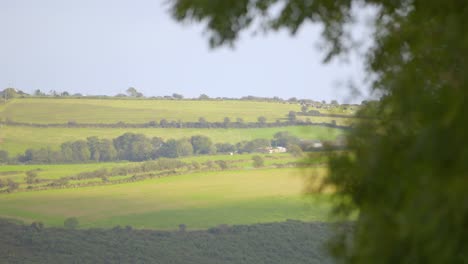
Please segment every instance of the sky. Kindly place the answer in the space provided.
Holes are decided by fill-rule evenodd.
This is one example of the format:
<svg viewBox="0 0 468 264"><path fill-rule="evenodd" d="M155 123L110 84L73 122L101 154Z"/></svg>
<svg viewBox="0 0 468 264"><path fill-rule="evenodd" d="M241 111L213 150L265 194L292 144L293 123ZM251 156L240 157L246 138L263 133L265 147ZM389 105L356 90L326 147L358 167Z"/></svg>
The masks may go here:
<svg viewBox="0 0 468 264"><path fill-rule="evenodd" d="M249 95L267 97L279 96L286 99L292 97L329 101L335 99L342 103L359 102L367 96L367 87L359 81L364 77L361 57L355 56L347 64L338 60L326 65L321 62L325 54L316 47L320 40L320 27L311 25L303 27L295 37L283 32L252 36L251 32L244 34L233 49L226 47L213 50L208 46L208 38L201 25L177 23L169 16L167 4L160 0L69 0L0 0L0 89L12 87L28 92L38 89L47 92L52 90L93 95L113 95L124 92L129 87L134 87L147 96L160 96L178 93L188 97L198 97L201 93L214 97L240 97ZM346 84L351 80L357 84L363 96L352 96Z"/></svg>

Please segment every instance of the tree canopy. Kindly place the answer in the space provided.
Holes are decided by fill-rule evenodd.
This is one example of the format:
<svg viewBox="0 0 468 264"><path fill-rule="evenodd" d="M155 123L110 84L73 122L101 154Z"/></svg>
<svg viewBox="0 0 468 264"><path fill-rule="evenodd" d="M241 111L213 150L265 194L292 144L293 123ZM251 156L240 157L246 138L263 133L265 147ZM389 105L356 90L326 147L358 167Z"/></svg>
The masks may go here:
<svg viewBox="0 0 468 264"><path fill-rule="evenodd" d="M324 57L326 62L338 55L344 55L354 47L347 24L354 20L359 12L353 12L370 5L376 13L373 22L372 46L367 50L366 63L368 75L372 77L372 90L383 96L372 111L379 119L360 122L349 135L347 141L351 151L334 155L330 160L330 174L327 183L336 187L336 213L345 219L354 213L360 212L352 232L344 232L333 248L333 253L346 263L468 263L468 136L467 72L468 68L468 2L455 0L283 0L229 0L219 1L197 0L172 0L172 11L175 20L200 22L206 25L211 46L233 45L242 31L256 24L266 31L286 29L295 34L302 25L311 22L321 23L323 27L322 35L326 45ZM280 12L270 12L274 6Z"/></svg>

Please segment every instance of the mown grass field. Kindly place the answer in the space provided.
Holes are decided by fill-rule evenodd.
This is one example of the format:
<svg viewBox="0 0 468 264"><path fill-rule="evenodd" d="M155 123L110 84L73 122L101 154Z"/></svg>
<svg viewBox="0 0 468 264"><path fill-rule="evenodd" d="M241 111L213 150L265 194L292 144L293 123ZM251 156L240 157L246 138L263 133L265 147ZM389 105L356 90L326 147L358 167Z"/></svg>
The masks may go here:
<svg viewBox="0 0 468 264"><path fill-rule="evenodd" d="M343 130L317 126L311 127L303 127L299 126L266 128L238 129L193 129L189 128L185 129L173 128L43 128L12 126L4 126L0 128L0 149L7 150L11 156L22 153L29 148L37 149L43 147L50 147L56 151L63 142L84 139L91 136L96 136L102 138L115 138L127 132L141 133L151 137L157 136L166 139L172 138L176 139L198 135L202 135L210 137L214 143L222 143L226 142L234 144L244 140L251 140L261 138L272 139L274 134L280 131L287 131L296 136L303 139L309 139L332 140L345 132Z"/></svg>
<svg viewBox="0 0 468 264"><path fill-rule="evenodd" d="M10 101L0 113L0 118L4 119L8 118L16 122L37 123L45 124L50 123L66 123L70 121L81 123L115 123L119 122L134 123L146 123L152 121L159 121L164 118L169 121L197 121L201 116L210 122L218 122L223 121L224 117L229 117L233 123L238 117L247 122L256 122L259 116L265 116L268 122L274 122L278 119L286 119L289 111L300 111L300 104L265 102L241 101L195 101L185 100L181 101L163 100L127 100L105 99L66 99L44 98L21 98Z"/></svg>
<svg viewBox="0 0 468 264"><path fill-rule="evenodd" d="M328 195L320 193L306 199L303 195L305 179L299 169L288 168L284 169L254 169L231 171L202 172L124 184L77 188L13 193L0 195L0 217L15 218L28 222L33 221L42 221L49 226L62 226L66 217L78 217L81 227L106 227L130 225L139 228L166 229L176 229L179 224L186 224L189 229L199 229L224 224L247 224L282 221L289 219L295 219L311 221L323 221L327 219L327 213L330 205ZM321 175L325 174L325 169L318 168L316 172Z"/></svg>

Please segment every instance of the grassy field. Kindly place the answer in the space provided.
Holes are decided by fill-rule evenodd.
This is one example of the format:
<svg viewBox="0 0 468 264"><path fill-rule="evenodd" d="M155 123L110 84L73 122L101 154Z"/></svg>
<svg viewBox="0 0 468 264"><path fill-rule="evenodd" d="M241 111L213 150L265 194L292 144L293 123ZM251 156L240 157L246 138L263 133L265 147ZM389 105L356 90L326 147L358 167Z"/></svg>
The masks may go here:
<svg viewBox="0 0 468 264"><path fill-rule="evenodd" d="M320 127L290 127L268 128L236 129L206 129L148 128L47 128L21 127L11 126L4 126L0 128L0 149L7 150L12 156L23 152L29 148L33 148L50 147L56 151L63 142L81 139L85 139L91 136L96 136L102 138L115 138L127 132L141 133L151 137L157 136L165 139L172 138L178 139L195 135L204 135L210 137L214 143L219 143L223 142L236 143L245 140L250 140L260 138L272 139L274 134L280 131L287 131L300 138L307 139L314 139L331 140L343 133L343 130Z"/></svg>
<svg viewBox="0 0 468 264"><path fill-rule="evenodd" d="M179 224L186 224L188 228L197 229L215 226L221 224L245 224L280 221L291 219L325 221L329 205L329 199L327 194L318 194L312 199L306 199L303 195L304 179L298 169L270 169L231 171L204 172L116 185L14 193L0 195L0 217L14 218L26 221L43 221L46 225L61 226L66 217L77 217L82 227L111 227L117 225L129 225L140 228L167 229L176 229ZM317 169L319 174L325 174L325 169Z"/></svg>
<svg viewBox="0 0 468 264"><path fill-rule="evenodd" d="M116 123L121 121L128 123L144 123L152 121L158 121L162 119L178 121L197 121L201 116L210 122L223 121L224 117L229 117L233 121L240 117L246 122L256 122L259 116L265 116L268 122L274 122L278 119L285 119L289 111L300 111L300 105L296 104L243 101L200 101L142 100L67 99L41 98L23 98L10 101L0 113L0 118L8 118L17 122L38 123L65 123L69 121L74 121L80 123Z"/></svg>
<svg viewBox="0 0 468 264"><path fill-rule="evenodd" d="M143 162L108 162L104 163L69 164L32 164L6 165L0 166L0 179L11 179L18 183L26 185L24 179L27 171L35 171L39 179L44 180L53 180L68 176L75 175L84 172L91 172L100 169L106 169L110 170L115 167L135 166L145 163ZM253 165L252 160L252 155L258 155L263 157L265 161L265 166L272 166L275 164L285 164L289 162L294 162L298 161L298 158L292 156L288 153L268 154L246 154L226 155L226 154L194 156L179 158L178 160L188 163L194 162L203 163L209 161L213 161L222 160L230 163L231 167L239 169L252 169Z"/></svg>
<svg viewBox="0 0 468 264"><path fill-rule="evenodd" d="M344 118L342 117L337 117L317 116L297 116L298 121L299 120L306 121L308 118L311 122L316 123L331 123L335 121L337 125L344 126L349 126L353 124L355 124L360 121L359 120L358 118L353 118L352 116Z"/></svg>
<svg viewBox="0 0 468 264"><path fill-rule="evenodd" d="M11 179L20 183L24 182L25 172L35 170L37 174L39 179L56 179L67 176L77 174L83 172L88 172L104 168L109 169L118 166L123 166L134 163L123 162L118 163L98 163L76 164L50 164L52 165L45 164L23 165L6 165L0 166L0 178ZM7 175L6 172L10 172Z"/></svg>

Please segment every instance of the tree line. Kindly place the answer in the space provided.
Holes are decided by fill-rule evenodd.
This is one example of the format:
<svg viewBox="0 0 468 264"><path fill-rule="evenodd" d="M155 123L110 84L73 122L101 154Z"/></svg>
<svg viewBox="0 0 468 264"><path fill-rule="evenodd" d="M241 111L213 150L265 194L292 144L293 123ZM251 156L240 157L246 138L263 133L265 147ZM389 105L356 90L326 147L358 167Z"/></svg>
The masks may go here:
<svg viewBox="0 0 468 264"><path fill-rule="evenodd" d="M291 97L286 99L276 96L270 97L252 96L254 95L243 96L239 98L229 97L211 97L206 94L201 94L197 97L189 98L184 97L182 94L176 93L172 93L171 95L153 96L146 96L135 88L130 86L124 93L119 93L113 96L107 95L84 95L80 93L74 93L66 91L55 91L57 90L44 91L37 89L30 94L15 88L9 87L0 92L0 96L7 99L32 97L39 98L65 98L108 99L144 99L167 100L192 100L215 101L252 101L271 102L297 104L305 104L320 108L334 108L340 106L348 107L351 108L360 106L360 104L339 104L336 100L330 100L330 102L326 102L325 100L315 100L303 98ZM364 104L368 101L364 101L360 103Z"/></svg>
<svg viewBox="0 0 468 264"><path fill-rule="evenodd" d="M143 134L127 133L113 139L107 139L95 137L89 137L85 140L79 140L66 142L62 143L59 150L55 150L49 147L36 149L28 149L22 154L15 157L9 158L8 152L4 150L0 150L0 163L78 163L99 162L122 161L142 161L156 159L161 157L170 158L175 158L194 155L203 155L221 153L249 153L260 152L269 147L286 147L292 151L307 151L312 149L311 142L307 141L303 141L287 132L279 132L274 135L273 139L256 139L249 141L242 141L235 144L227 143L215 143L208 137L201 135L196 135L189 138L175 139L169 139L165 140L160 137L148 137Z"/></svg>
<svg viewBox="0 0 468 264"><path fill-rule="evenodd" d="M278 119L273 122L268 122L267 118L263 116L259 116L256 122L246 122L241 118L237 118L233 121L230 117L225 117L222 122L209 122L206 118L201 117L195 122L188 122L163 119L156 121L151 121L144 123L131 123L121 122L105 124L107 123L81 123L71 120L66 123L57 123L43 124L35 123L17 122L9 118L8 118L3 121L0 120L0 125L35 127L43 128L52 127L85 128L227 128L263 128L276 127L299 126L322 126L341 129L350 129L350 126L337 125L333 119L330 123L320 122L313 122L309 117L305 120L300 120L296 118L296 115L304 115L302 114L297 114L293 111L290 111L286 118L283 120ZM338 116L341 117L351 117L349 116Z"/></svg>

